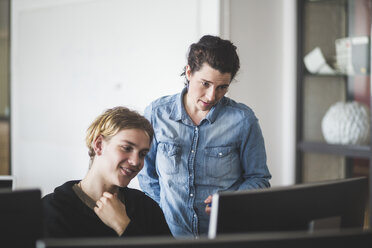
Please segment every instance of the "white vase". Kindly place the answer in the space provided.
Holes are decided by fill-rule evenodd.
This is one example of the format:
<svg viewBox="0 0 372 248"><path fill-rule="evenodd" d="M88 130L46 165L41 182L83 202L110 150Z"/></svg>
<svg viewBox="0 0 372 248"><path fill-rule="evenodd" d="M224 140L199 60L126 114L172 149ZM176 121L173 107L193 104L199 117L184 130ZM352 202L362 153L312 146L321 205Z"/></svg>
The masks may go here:
<svg viewBox="0 0 372 248"><path fill-rule="evenodd" d="M338 102L332 105L327 111L325 115L322 120L321 127L322 125L322 132L326 142L333 144L354 144L365 145L369 143L370 135L370 113L368 107L362 104L355 101L350 102Z"/></svg>

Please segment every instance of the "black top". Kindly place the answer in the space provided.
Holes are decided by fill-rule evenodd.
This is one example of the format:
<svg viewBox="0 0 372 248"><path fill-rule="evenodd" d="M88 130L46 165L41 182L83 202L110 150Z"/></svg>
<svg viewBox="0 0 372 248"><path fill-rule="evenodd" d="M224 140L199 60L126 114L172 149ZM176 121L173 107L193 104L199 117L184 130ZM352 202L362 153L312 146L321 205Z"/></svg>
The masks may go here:
<svg viewBox="0 0 372 248"><path fill-rule="evenodd" d="M69 181L54 189L54 193L49 194L42 198L44 219L45 237L117 237L117 233L111 228L104 224L95 213L95 212L86 205L78 196L73 189L73 186L80 181ZM156 202L139 190L127 188L120 188L118 195L123 195L119 198L125 199L125 203L127 214L131 221L122 236L157 236L161 235L170 236L171 233L166 222L162 211Z"/></svg>

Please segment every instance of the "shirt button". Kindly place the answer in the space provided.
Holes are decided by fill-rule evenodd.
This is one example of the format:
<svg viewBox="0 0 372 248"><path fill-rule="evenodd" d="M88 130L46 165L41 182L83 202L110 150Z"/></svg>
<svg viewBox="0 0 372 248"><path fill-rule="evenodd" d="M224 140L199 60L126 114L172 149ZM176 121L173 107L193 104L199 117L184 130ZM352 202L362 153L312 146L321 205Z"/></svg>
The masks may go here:
<svg viewBox="0 0 372 248"><path fill-rule="evenodd" d="M193 197L193 194L191 192L190 197Z"/></svg>
<svg viewBox="0 0 372 248"><path fill-rule="evenodd" d="M222 155L221 151L220 153L218 153L219 156L223 156Z"/></svg>
<svg viewBox="0 0 372 248"><path fill-rule="evenodd" d="M192 177L192 174L189 174L189 177Z"/></svg>
<svg viewBox="0 0 372 248"><path fill-rule="evenodd" d="M190 151L193 153L194 153L194 150Z"/></svg>
<svg viewBox="0 0 372 248"><path fill-rule="evenodd" d="M198 131L198 128L196 126L195 131Z"/></svg>

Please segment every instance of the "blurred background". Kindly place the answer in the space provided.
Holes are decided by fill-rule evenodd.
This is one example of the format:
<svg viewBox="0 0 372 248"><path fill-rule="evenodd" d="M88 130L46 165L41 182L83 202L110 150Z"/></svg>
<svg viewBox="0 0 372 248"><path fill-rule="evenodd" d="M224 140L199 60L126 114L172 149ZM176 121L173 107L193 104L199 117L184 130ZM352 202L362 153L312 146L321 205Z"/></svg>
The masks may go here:
<svg viewBox="0 0 372 248"><path fill-rule="evenodd" d="M217 35L230 40L237 46L241 61L241 68L227 96L251 106L259 120L265 140L269 168L272 174L272 185L289 185L295 182L295 160L296 50L296 0L290 0L52 0L0 0L0 77L0 174L14 178L14 188L40 188L45 195L67 180L80 179L87 173L89 159L85 142L85 131L94 118L108 108L119 105L124 105L143 113L144 108L153 100L161 96L177 93L183 88L183 79L180 75L186 63L186 56L189 45L205 34ZM134 179L130 186L138 188L138 182Z"/></svg>

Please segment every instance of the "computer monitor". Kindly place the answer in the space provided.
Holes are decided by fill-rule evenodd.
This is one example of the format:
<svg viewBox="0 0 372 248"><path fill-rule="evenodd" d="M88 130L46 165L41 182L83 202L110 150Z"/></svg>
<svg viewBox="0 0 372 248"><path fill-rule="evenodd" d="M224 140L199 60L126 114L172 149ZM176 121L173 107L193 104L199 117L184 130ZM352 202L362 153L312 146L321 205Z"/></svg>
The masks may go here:
<svg viewBox="0 0 372 248"><path fill-rule="evenodd" d="M341 230L339 231L326 231L314 233L297 232L273 233L241 234L220 235L214 239L210 239L203 237L196 239L176 239L160 237L124 238L81 238L59 239L46 239L37 241L37 248L105 248L227 248L276 248L280 247L291 248L320 248L341 247L364 248L370 248L372 245L372 234L371 230Z"/></svg>
<svg viewBox="0 0 372 248"><path fill-rule="evenodd" d="M14 191L10 190L0 189L0 247L23 247L27 248L36 246L36 240L42 238L42 216L41 193L39 189L19 190Z"/></svg>
<svg viewBox="0 0 372 248"><path fill-rule="evenodd" d="M364 223L364 218L368 196L368 181L366 177L356 178L336 180L305 184L299 184L291 186L233 192L222 192L213 195L208 238L214 238L218 235L232 233L267 232L309 230L320 228L351 228L362 227Z"/></svg>
<svg viewBox="0 0 372 248"><path fill-rule="evenodd" d="M14 177L12 176L2 176L1 174L0 179L0 189L14 189Z"/></svg>

